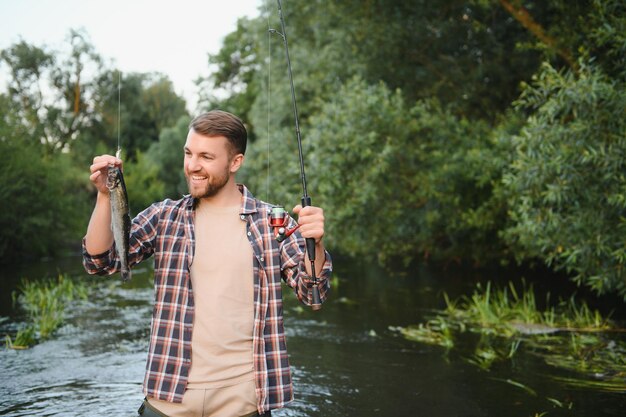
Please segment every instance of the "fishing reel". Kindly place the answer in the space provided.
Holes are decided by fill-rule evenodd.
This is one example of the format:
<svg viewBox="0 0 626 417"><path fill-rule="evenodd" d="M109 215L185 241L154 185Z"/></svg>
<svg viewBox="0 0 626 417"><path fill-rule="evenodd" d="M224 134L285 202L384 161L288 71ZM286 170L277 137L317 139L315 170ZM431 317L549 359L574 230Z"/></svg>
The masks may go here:
<svg viewBox="0 0 626 417"><path fill-rule="evenodd" d="M274 237L278 242L282 242L297 230L300 226L300 225L290 228L286 227L289 221L289 217L283 206L273 206L270 215L270 225L274 230ZM311 265L312 274L311 281L308 285L312 292L311 308L318 311L321 307L321 301L319 289L317 286L318 281L315 275L315 241L311 238L306 238L307 251ZM307 197L302 200L303 206L307 206L310 205L310 198Z"/></svg>
<svg viewBox="0 0 626 417"><path fill-rule="evenodd" d="M292 228L288 228L287 226L289 219L288 213L285 211L283 206L274 206L271 211L270 216L270 224L274 231L274 235L275 239L279 242L283 241L296 231L300 226L298 225Z"/></svg>

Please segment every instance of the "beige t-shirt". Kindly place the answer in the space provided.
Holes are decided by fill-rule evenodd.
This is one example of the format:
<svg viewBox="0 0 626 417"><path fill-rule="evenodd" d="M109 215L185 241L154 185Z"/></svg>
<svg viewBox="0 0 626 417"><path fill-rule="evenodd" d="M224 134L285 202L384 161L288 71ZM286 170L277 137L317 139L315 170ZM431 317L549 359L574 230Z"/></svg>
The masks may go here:
<svg viewBox="0 0 626 417"><path fill-rule="evenodd" d="M240 385L249 391L254 384L244 384L254 379L253 368L253 331L254 309L253 252L246 234L246 222L239 217L240 206L226 207L213 207L201 203L195 211L195 250L191 272L191 279L195 310L192 340L192 358L189 378L188 389L200 388L210 389ZM256 406L256 395L254 391L246 393Z"/></svg>

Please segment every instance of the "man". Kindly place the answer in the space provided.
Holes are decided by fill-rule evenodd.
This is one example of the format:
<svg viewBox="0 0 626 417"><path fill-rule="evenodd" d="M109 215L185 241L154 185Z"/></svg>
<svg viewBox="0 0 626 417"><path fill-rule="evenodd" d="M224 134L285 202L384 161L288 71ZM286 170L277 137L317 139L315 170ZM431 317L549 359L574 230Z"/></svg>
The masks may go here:
<svg viewBox="0 0 626 417"><path fill-rule="evenodd" d="M184 170L190 194L177 201L167 199L152 205L132 220L129 262L135 264L154 255L155 305L153 312L147 367L143 388L146 400L140 409L141 415L241 417L271 414L270 410L280 408L294 398L283 328L281 278L292 288L303 303L312 304L311 264L305 254L305 238L315 238L317 255L315 265L321 302L327 297L332 266L330 256L323 247L324 217L322 208L297 206L292 210L298 217L298 223L289 218L289 228L299 225L299 229L281 242L277 241L269 221L272 206L253 197L246 187L235 182L235 175L243 163L248 133L240 119L227 112L216 110L197 116L191 123L184 149ZM98 191L97 200L83 243L84 265L88 273L105 275L117 272L120 264L115 250L111 228L111 210L106 180L109 163L121 166L122 161L110 155L94 157L90 178Z"/></svg>

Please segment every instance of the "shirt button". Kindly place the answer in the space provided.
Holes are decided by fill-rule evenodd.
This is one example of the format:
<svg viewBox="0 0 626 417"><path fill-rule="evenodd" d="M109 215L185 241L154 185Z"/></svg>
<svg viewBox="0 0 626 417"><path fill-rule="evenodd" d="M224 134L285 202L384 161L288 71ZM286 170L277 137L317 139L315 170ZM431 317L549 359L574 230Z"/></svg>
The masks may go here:
<svg viewBox="0 0 626 417"><path fill-rule="evenodd" d="M261 262L264 262L264 258L262 256L260 259Z"/></svg>
<svg viewBox="0 0 626 417"><path fill-rule="evenodd" d="M245 215L240 215L241 220L245 220Z"/></svg>
<svg viewBox="0 0 626 417"><path fill-rule="evenodd" d="M249 231L247 233L248 236L251 236L252 233Z"/></svg>

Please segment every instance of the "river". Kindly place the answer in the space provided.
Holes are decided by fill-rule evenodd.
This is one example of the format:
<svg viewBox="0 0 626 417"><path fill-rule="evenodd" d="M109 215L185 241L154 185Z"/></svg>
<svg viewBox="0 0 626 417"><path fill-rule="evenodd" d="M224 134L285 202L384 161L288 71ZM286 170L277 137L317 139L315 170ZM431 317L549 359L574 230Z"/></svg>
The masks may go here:
<svg viewBox="0 0 626 417"><path fill-rule="evenodd" d="M576 416L595 417L624 415L626 408L626 374L623 389L610 391L577 387L562 381L569 373L547 365L541 358L521 352L515 359L485 371L466 360L467 352L446 353L443 348L405 340L389 327L420 323L433 308L442 308L442 291L454 296L471 292L475 282L484 278L486 274L421 267L394 274L358 260L336 257L335 262L336 286L331 297L319 312L300 307L290 291L285 291L285 322L297 399L288 407L272 414L278 417L411 416ZM56 275L58 271L84 279L92 289L90 300L77 302L69 309L65 325L51 339L26 350L0 349L0 416L135 416L142 399L141 386L145 365L152 301L151 270L148 264L135 267L132 283L122 284L118 278L89 277L82 271L79 258L2 268L0 316L11 317L0 325L0 336L13 331L20 319L11 306L11 294L21 277L36 278Z"/></svg>

